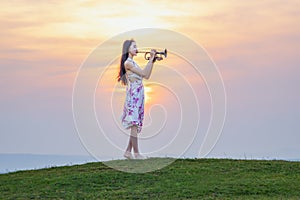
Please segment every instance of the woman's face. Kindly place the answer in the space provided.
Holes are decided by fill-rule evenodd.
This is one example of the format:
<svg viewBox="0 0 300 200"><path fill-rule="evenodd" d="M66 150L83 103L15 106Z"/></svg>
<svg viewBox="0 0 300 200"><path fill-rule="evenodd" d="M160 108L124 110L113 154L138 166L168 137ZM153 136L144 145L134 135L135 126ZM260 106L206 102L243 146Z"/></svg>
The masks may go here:
<svg viewBox="0 0 300 200"><path fill-rule="evenodd" d="M131 56L136 56L137 54L137 49L136 42L132 42L130 47L129 48L128 53L129 51L129 54L133 55Z"/></svg>

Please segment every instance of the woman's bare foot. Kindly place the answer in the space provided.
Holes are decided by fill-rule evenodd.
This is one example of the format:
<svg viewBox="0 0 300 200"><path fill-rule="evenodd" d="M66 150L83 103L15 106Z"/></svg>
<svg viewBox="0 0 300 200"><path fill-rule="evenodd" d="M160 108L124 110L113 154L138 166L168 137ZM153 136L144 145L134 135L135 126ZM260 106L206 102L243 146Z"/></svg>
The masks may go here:
<svg viewBox="0 0 300 200"><path fill-rule="evenodd" d="M137 159L145 159L147 158L138 153L136 153L134 155L136 160Z"/></svg>
<svg viewBox="0 0 300 200"><path fill-rule="evenodd" d="M131 152L126 151L123 156L128 159L133 159L133 157L131 153Z"/></svg>

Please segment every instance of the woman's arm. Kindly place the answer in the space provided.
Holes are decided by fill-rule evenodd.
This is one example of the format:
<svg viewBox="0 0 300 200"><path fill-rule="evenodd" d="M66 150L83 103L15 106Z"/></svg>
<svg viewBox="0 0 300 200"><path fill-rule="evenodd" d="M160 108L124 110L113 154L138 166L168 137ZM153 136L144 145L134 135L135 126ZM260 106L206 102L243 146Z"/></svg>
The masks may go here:
<svg viewBox="0 0 300 200"><path fill-rule="evenodd" d="M126 70L129 70L143 77L144 78L149 79L152 72L153 65L153 61L155 54L155 50L151 50L150 57L149 61L144 69L142 69L134 67L133 63L128 61L125 61L124 65L125 65Z"/></svg>

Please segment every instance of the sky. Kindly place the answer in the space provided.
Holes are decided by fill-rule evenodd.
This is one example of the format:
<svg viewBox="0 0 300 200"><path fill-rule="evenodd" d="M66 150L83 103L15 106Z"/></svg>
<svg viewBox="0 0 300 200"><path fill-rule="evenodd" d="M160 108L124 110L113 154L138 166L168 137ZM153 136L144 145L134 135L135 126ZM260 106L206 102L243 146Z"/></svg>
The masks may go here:
<svg viewBox="0 0 300 200"><path fill-rule="evenodd" d="M226 114L224 126L221 135L207 157L289 159L300 158L300 124L300 95L297 87L300 83L299 77L300 23L299 1L294 0L282 1L277 0L253 1L224 0L214 1L139 1L131 0L114 2L105 0L101 1L12 0L0 2L1 39L0 44L0 86L1 90L0 107L0 154L17 153L30 154L87 155L92 151L103 152L103 147L91 136L95 144L90 147L82 140L90 135L78 131L78 125L74 121L73 92L79 72L91 57L105 42L112 41L111 48L106 48L102 55L93 60L93 66L85 80L98 79L95 93L95 111L98 123L112 126L104 127L104 131L119 149L125 148L127 137L115 122L107 122L108 116L118 118L121 112L125 89L114 82L118 66L118 57L114 57L104 77L100 77L99 69L104 67L103 61L121 52L122 39L121 35L141 28L164 29L183 35L205 50L200 54L206 59L210 58L216 66L224 84L226 97ZM212 84L219 78L216 73L208 77L196 77L191 65L181 57L199 58L196 49L183 47L180 41L175 41L165 35L145 39L133 34L133 38L137 38L137 45L141 47L153 44L162 48L170 48L170 55L154 68L152 76L149 80L145 80L146 98L145 134L141 136L150 138L140 142L141 149L147 152L163 147L176 136L176 128L182 126L190 139L193 133L190 128L199 124L198 136L186 156L197 157L212 115L212 107L207 84ZM182 89L193 88L197 97L195 102L187 97L193 93L182 93ZM175 47L188 51L189 55L176 55ZM200 119L195 114L194 105L198 105L201 115ZM143 67L145 63L141 56L135 59ZM193 114L188 118L184 113ZM107 134L111 130L115 135ZM177 114L183 112L183 117ZM158 128L163 127L162 133Z"/></svg>

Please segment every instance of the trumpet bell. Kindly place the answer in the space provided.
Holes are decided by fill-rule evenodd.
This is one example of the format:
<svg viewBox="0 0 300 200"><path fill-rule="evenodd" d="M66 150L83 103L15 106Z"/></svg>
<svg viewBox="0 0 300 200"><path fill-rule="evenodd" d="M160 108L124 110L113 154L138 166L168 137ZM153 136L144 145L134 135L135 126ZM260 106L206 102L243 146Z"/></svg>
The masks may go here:
<svg viewBox="0 0 300 200"><path fill-rule="evenodd" d="M166 49L162 52L157 53L160 54L164 56L166 59L167 55L167 49Z"/></svg>

